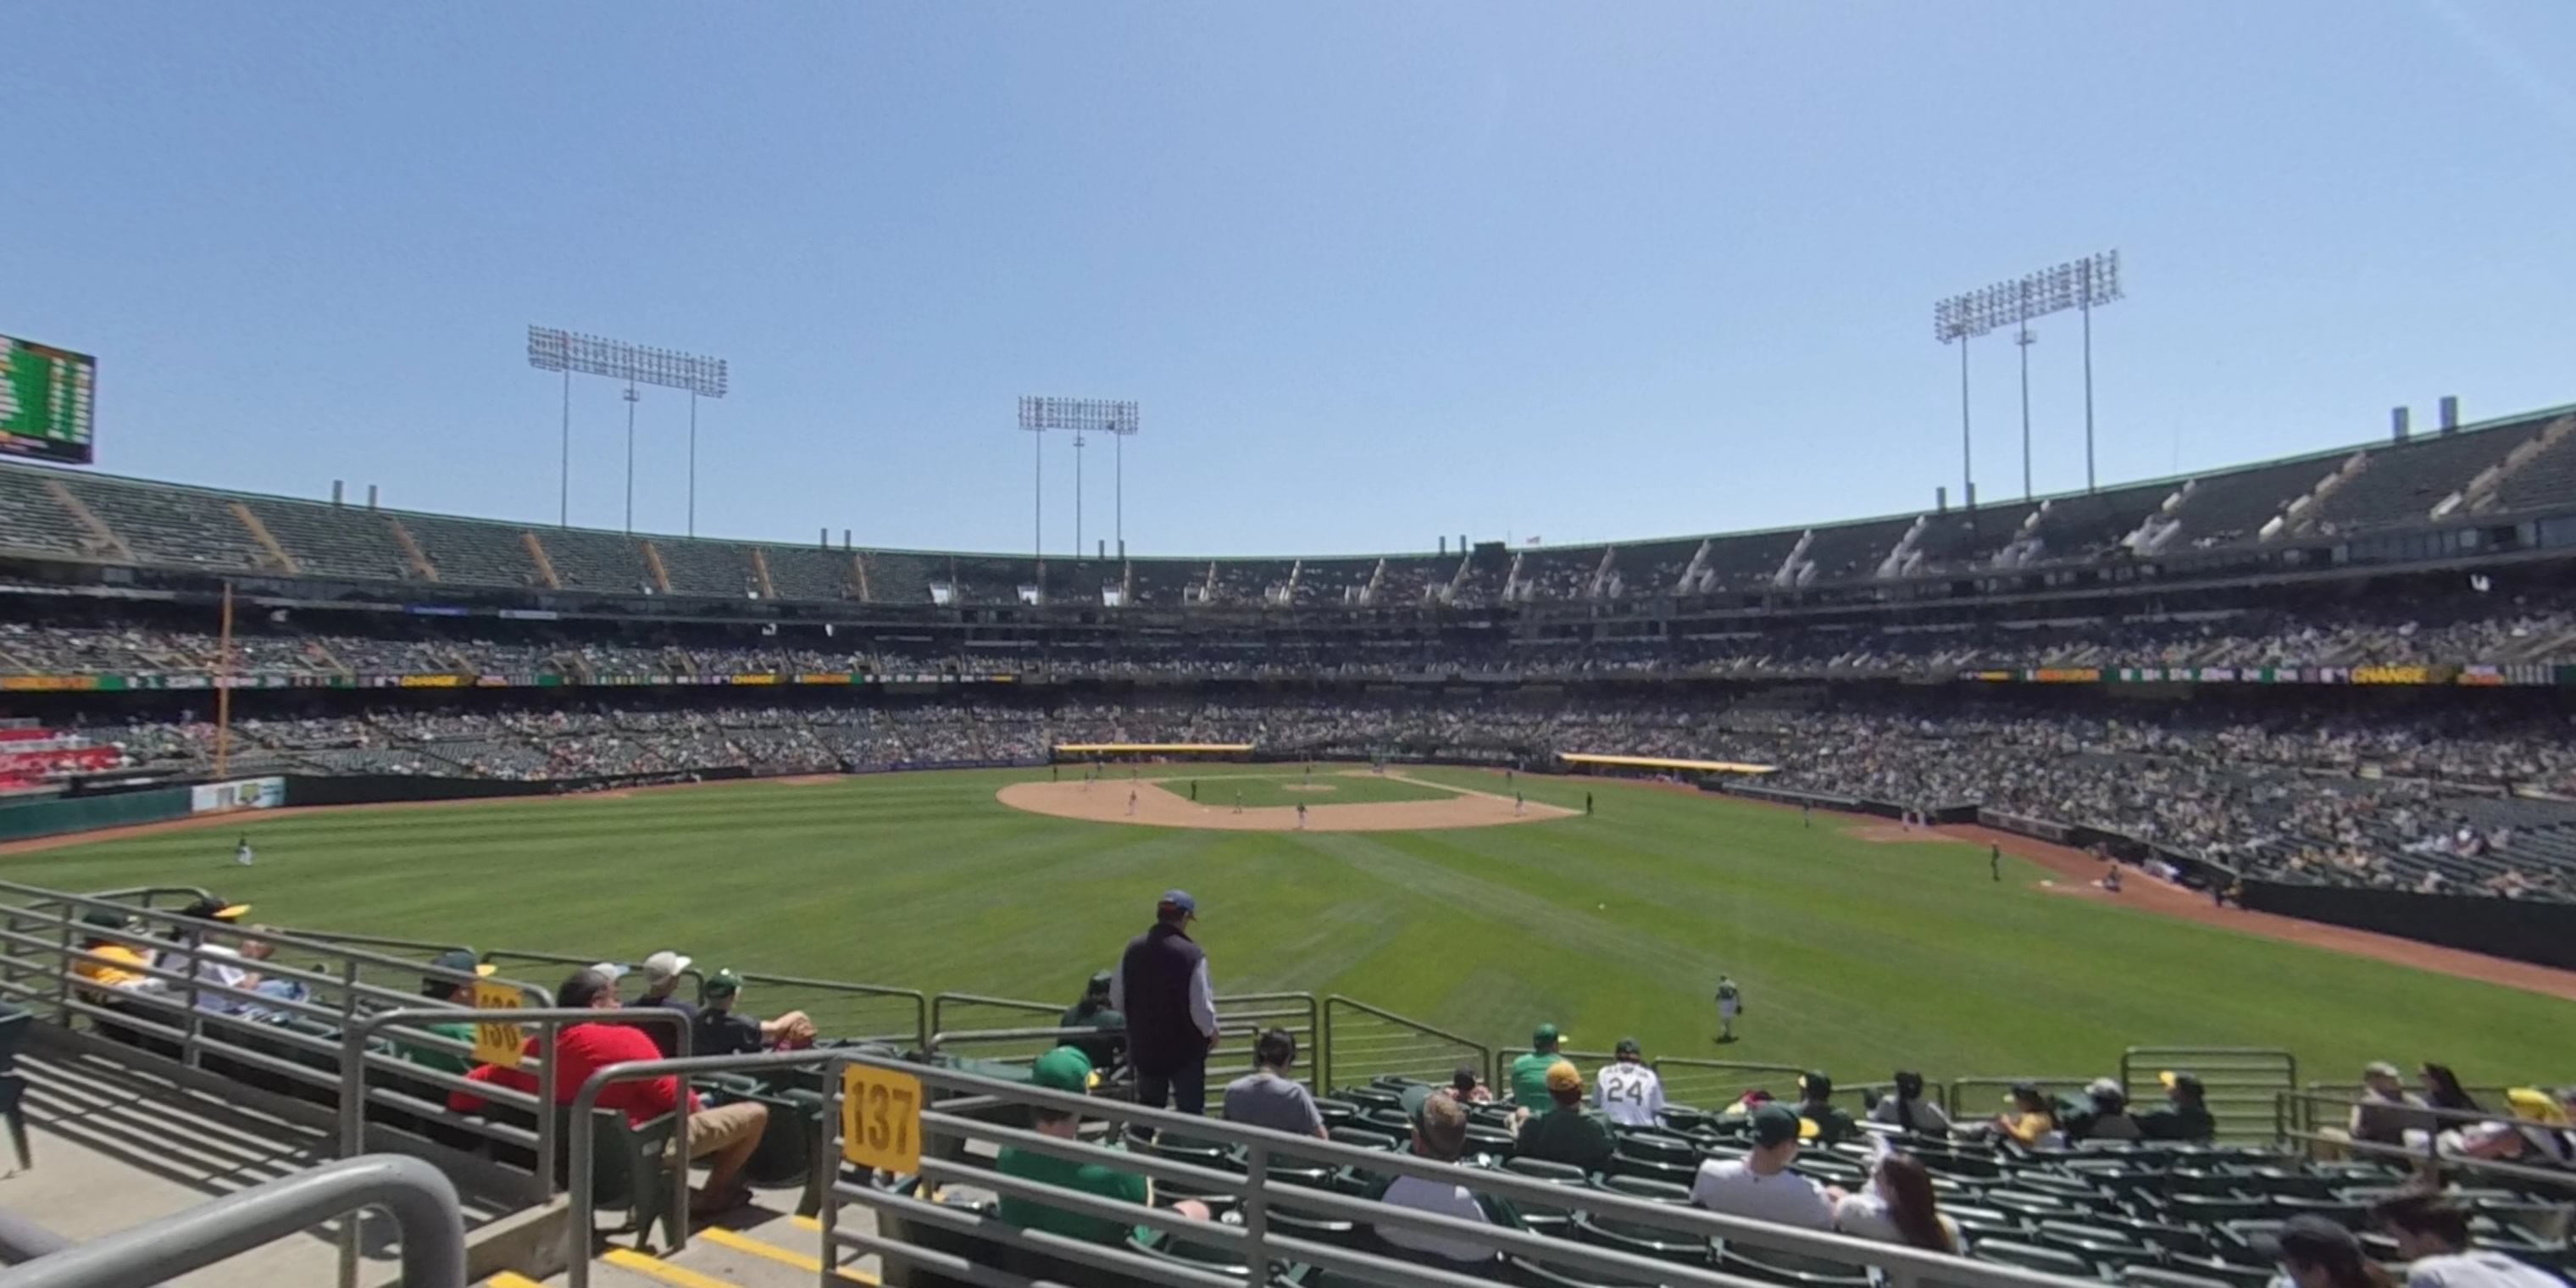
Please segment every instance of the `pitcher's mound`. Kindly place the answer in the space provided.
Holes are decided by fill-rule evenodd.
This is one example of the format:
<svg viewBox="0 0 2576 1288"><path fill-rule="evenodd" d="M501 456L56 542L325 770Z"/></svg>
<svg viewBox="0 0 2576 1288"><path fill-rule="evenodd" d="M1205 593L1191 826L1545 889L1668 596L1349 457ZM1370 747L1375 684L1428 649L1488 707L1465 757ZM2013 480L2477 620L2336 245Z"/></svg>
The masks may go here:
<svg viewBox="0 0 2576 1288"><path fill-rule="evenodd" d="M1007 785L996 794L1001 804L1035 813L1090 821L1221 830L1298 831L1296 806L1250 807L1238 810L1226 805L1194 803L1165 789L1156 781L1135 782L1136 800L1131 814L1127 793L1105 783L1030 782ZM1531 802L1516 814L1511 798L1426 783L1457 794L1442 800L1310 805L1306 809L1305 830L1317 832L1402 831L1476 827L1544 821L1574 816L1577 811ZM1332 788L1317 784L1307 790L1328 791Z"/></svg>

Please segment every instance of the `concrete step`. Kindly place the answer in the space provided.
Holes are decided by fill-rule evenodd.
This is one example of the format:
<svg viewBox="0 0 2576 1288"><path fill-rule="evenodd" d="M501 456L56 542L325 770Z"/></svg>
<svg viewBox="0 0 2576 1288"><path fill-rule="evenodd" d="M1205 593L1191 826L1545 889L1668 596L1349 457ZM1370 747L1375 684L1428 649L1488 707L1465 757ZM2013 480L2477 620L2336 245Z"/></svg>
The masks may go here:
<svg viewBox="0 0 2576 1288"><path fill-rule="evenodd" d="M745 1213L751 1220L718 1222L695 1230L687 1248L668 1259L674 1264L722 1278L742 1288L808 1288L816 1281L822 1266L821 1226L812 1218L768 1215L753 1208ZM879 1282L874 1257L854 1261L845 1253L835 1258L839 1276L844 1282L873 1285ZM864 1220L866 1212L844 1212L843 1220Z"/></svg>

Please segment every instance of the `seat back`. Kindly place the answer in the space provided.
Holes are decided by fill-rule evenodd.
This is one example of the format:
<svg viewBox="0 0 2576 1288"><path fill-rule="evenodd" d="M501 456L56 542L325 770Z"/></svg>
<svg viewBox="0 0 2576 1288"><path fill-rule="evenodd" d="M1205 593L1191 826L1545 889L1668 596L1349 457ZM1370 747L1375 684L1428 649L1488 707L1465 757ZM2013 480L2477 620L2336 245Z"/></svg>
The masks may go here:
<svg viewBox="0 0 2576 1288"><path fill-rule="evenodd" d="M2096 1278L2098 1273L2093 1261L2068 1250L2012 1240L1994 1239L1972 1245L1971 1252L1978 1259L1998 1262L2035 1270L2078 1278Z"/></svg>

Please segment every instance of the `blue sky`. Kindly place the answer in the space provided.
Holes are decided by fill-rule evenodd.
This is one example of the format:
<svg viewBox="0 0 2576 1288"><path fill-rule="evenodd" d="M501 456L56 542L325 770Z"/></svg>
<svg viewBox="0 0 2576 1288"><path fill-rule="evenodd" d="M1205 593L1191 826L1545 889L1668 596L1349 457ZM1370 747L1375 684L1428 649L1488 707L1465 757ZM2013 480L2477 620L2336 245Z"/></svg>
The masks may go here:
<svg viewBox="0 0 2576 1288"><path fill-rule="evenodd" d="M1798 3L870 3L26 4L0 18L10 145L0 166L0 330L100 355L100 469L319 497L334 478L381 484L391 505L553 521L560 386L523 363L530 321L729 357L734 396L701 407L699 531L799 541L825 525L877 545L1028 548L1032 443L1013 426L1019 393L1135 397L1145 410L1125 468L1127 539L1136 554L1427 549L1440 533L1565 542L1770 526L1920 508L1959 477L1957 356L1929 336L1933 298L2106 247L2122 249L2131 298L2096 315L2096 392L2104 480L2142 478L2378 436L2390 406L2459 394L2471 419L2575 400L2576 7L2561 0L1971 0ZM2082 484L2080 352L2072 317L2042 322L2032 370L2040 490ZM573 521L622 522L624 407L612 385L575 384ZM1997 335L1973 350L1980 492L2021 492L2013 346ZM680 529L686 398L649 390L639 412L638 528ZM1072 446L1045 443L1047 547L1072 545ZM1111 534L1110 451L1087 451L1084 544Z"/></svg>

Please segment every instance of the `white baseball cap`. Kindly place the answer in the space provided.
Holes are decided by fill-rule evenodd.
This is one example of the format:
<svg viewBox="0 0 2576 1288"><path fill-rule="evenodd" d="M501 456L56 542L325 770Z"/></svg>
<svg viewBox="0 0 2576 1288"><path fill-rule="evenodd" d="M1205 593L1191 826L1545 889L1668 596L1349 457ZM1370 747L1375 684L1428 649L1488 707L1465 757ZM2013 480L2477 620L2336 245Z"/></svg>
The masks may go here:
<svg viewBox="0 0 2576 1288"><path fill-rule="evenodd" d="M616 963L600 962L587 967L587 972L601 976L613 983L623 977L629 968Z"/></svg>
<svg viewBox="0 0 2576 1288"><path fill-rule="evenodd" d="M649 956L642 965L642 972L649 983L665 982L678 976L687 970L694 960L690 957L668 950L661 950Z"/></svg>

